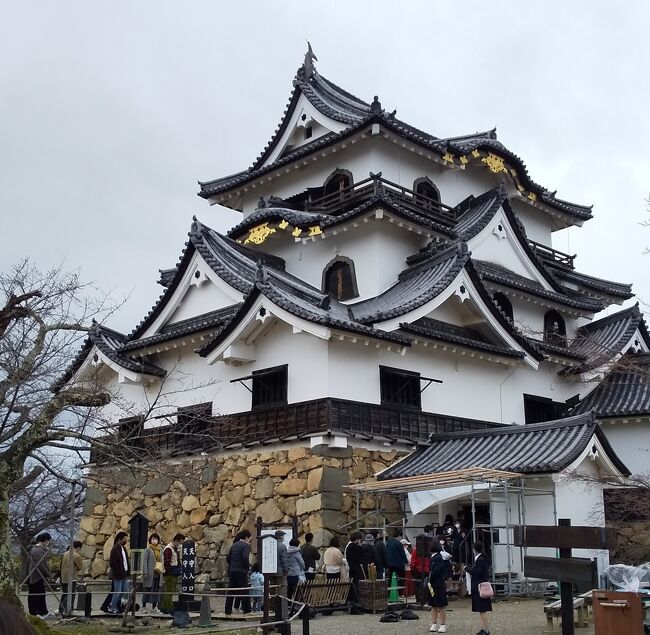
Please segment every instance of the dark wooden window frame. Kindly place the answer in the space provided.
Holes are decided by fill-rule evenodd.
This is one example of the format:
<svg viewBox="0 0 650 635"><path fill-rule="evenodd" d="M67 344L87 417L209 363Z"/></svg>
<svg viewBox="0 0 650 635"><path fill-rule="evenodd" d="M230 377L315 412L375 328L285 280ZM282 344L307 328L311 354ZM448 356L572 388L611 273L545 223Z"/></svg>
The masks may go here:
<svg viewBox="0 0 650 635"><path fill-rule="evenodd" d="M564 402L556 402L550 398L529 394L523 394L525 423L531 424L560 419L567 406Z"/></svg>
<svg viewBox="0 0 650 635"><path fill-rule="evenodd" d="M266 408L271 406L286 405L288 402L288 364L272 367L252 372L251 376L252 380L252 409Z"/></svg>
<svg viewBox="0 0 650 635"><path fill-rule="evenodd" d="M332 293L333 297L339 300L349 300L359 296L356 277L356 273L354 263L350 258L343 256L337 256L329 262L323 270L322 279L322 289L324 293ZM347 285L341 280L341 288L339 293L333 293L330 287L328 278L330 274L339 263L346 265L349 273L349 281ZM345 271L344 267L338 267L337 271Z"/></svg>
<svg viewBox="0 0 650 635"><path fill-rule="evenodd" d="M349 170L338 168L328 176L323 185L323 196L333 195L340 191L343 197L342 190L353 186L354 182L353 175ZM338 188L330 191L328 188L334 180L340 177L345 177L347 180L347 185L341 186L340 182Z"/></svg>
<svg viewBox="0 0 650 635"><path fill-rule="evenodd" d="M428 197L426 198L420 198L419 201L425 208L431 208L431 203L429 199L435 200L439 204L441 201L440 192L437 186L432 182L430 178L425 176L426 177L420 177L415 180L413 184L413 191L418 201L418 197ZM418 191L418 187L424 184L431 187L434 192L434 196Z"/></svg>
<svg viewBox="0 0 650 635"><path fill-rule="evenodd" d="M393 405L420 411L422 410L421 403L421 391L420 383L422 378L420 373L379 365L380 377L380 399L382 405ZM397 385L401 380L402 386Z"/></svg>

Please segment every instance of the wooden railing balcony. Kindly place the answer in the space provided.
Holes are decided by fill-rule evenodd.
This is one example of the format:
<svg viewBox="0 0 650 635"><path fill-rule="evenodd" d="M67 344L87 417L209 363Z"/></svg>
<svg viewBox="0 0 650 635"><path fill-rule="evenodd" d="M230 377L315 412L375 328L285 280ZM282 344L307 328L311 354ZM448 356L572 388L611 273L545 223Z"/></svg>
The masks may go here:
<svg viewBox="0 0 650 635"><path fill-rule="evenodd" d="M370 439L399 440L415 443L427 442L432 434L482 429L501 425L490 422L425 412L398 406L365 403L342 399L325 398L315 400L258 409L230 415L203 418L181 429L178 425L167 425L155 428L140 428L136 434L129 435L127 431L122 431L124 448L134 457L160 457L218 451L223 448L249 446L318 435L330 432L360 436ZM91 463L104 463L110 460L91 450Z"/></svg>
<svg viewBox="0 0 650 635"><path fill-rule="evenodd" d="M334 211L343 211L360 204L370 198L382 195L388 199L392 198L408 208L421 214L430 214L440 221L452 225L456 219L455 209L437 200L390 181L383 178L381 173L375 174L370 173L370 177L334 192L305 203L306 210L330 213Z"/></svg>
<svg viewBox="0 0 650 635"><path fill-rule="evenodd" d="M577 255L570 255L545 245L532 240L527 241L542 259L549 260L570 268L574 270L574 261Z"/></svg>

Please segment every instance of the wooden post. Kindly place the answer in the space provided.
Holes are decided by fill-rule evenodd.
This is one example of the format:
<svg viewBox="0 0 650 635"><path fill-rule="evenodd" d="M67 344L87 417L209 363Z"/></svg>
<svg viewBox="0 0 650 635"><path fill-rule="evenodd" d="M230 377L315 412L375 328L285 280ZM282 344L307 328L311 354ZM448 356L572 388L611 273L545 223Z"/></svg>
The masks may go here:
<svg viewBox="0 0 650 635"><path fill-rule="evenodd" d="M562 631L562 635L574 635L573 602L573 583L565 581L560 581ZM572 555L572 548L559 548L559 557L562 559L570 559ZM571 519L558 519L558 527L571 527Z"/></svg>

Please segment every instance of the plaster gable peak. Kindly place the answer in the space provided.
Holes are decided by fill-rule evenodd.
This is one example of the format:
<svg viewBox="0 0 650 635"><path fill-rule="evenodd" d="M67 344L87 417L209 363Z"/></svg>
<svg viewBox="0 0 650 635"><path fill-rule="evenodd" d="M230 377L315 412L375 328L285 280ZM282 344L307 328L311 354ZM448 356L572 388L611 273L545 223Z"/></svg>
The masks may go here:
<svg viewBox="0 0 650 635"><path fill-rule="evenodd" d="M195 252L182 278L165 307L157 318L147 330L142 334L141 339L155 335L167 324L193 317L243 301L243 294L229 285L217 275L199 254Z"/></svg>
<svg viewBox="0 0 650 635"><path fill-rule="evenodd" d="M579 483L579 475L587 475L592 478L599 475L620 477L623 481L623 476L608 456L596 434L594 434L579 457L564 470L558 474L552 475L555 481L566 479L570 481L574 480Z"/></svg>
<svg viewBox="0 0 650 635"><path fill-rule="evenodd" d="M316 109L305 96L301 94L284 133L278 141L276 146L260 167L264 167L273 163L288 149L295 149L331 132L338 133L346 128L345 124L329 118ZM304 133L308 127L312 127L312 136L307 138Z"/></svg>
<svg viewBox="0 0 650 635"><path fill-rule="evenodd" d="M408 313L384 322L373 324L375 328L387 331L393 331L399 329L401 323L412 323L423 317L431 317L445 321L445 314L448 318L447 304L456 304L457 315L463 315L463 326L474 326L479 323L486 325L495 335L499 342L508 347L525 353L523 360L528 366L536 370L539 366L539 362L523 349L520 344L501 324L485 304L474 284L464 270L459 273L451 284L435 298L416 309ZM470 318L471 314L477 317L474 321Z"/></svg>
<svg viewBox="0 0 650 635"><path fill-rule="evenodd" d="M72 385L82 383L87 375L92 372L101 369L107 369L116 376L118 384L140 384L147 385L149 382L140 374L123 368L104 354L97 346L93 346L90 350L82 364L70 380L67 385Z"/></svg>
<svg viewBox="0 0 650 635"><path fill-rule="evenodd" d="M262 334L267 333L272 326L279 320L291 326L294 334L305 333L322 339L329 340L331 336L331 330L327 328L297 317L276 305L265 296L261 296L251 307L247 313L232 331L206 358L207 364L213 364L218 361L229 363L246 363L256 361L256 343Z"/></svg>
<svg viewBox="0 0 650 635"><path fill-rule="evenodd" d="M517 274L537 282L541 284L546 291L554 291L547 279L542 275L535 264L530 258L517 238L511 225L503 210L499 210L483 230L478 234L468 241L468 247L474 259L487 261L504 267Z"/></svg>
<svg viewBox="0 0 650 635"><path fill-rule="evenodd" d="M646 353L650 352L650 348L648 346L644 337L638 328L634 333L630 340L622 350L622 355L633 350L637 352Z"/></svg>

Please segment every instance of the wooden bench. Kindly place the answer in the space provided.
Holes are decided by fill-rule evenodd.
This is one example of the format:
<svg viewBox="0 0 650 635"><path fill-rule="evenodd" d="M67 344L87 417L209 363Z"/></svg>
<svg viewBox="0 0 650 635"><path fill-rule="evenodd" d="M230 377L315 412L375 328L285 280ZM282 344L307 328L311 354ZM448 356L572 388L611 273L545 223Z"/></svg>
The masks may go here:
<svg viewBox="0 0 650 635"><path fill-rule="evenodd" d="M296 601L305 603L311 608L320 611L342 609L347 608L347 602L352 583L335 580L322 581L318 580L310 580L299 583L294 596Z"/></svg>
<svg viewBox="0 0 650 635"><path fill-rule="evenodd" d="M544 610L547 622L547 626L543 633L560 633L559 625L561 616L561 601L557 600L545 605ZM573 599L573 608L575 612L574 623L577 628L584 628L588 626L588 615L585 600L582 596ZM554 617L558 621L554 623Z"/></svg>

